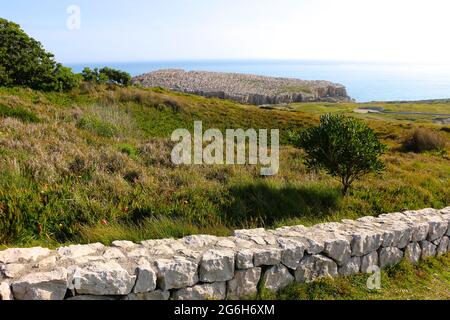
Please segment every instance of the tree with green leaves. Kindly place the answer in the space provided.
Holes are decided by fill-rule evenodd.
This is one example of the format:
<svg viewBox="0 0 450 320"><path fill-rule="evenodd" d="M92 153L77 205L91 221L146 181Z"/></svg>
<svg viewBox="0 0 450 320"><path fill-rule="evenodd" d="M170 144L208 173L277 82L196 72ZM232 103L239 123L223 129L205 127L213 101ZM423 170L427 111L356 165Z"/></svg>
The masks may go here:
<svg viewBox="0 0 450 320"><path fill-rule="evenodd" d="M293 134L292 137L296 146L305 150L306 156L304 161L307 167L311 169L324 169L327 173L336 178L342 183L342 194L346 196L353 182L372 172L381 172L384 168L384 163L379 159L386 149L386 146L379 141L374 131L367 126L363 121L341 115L327 114L321 117L319 126L310 128L303 131L299 134Z"/></svg>
<svg viewBox="0 0 450 320"><path fill-rule="evenodd" d="M97 83L102 84L106 83L115 84L123 86L129 86L131 83L131 76L129 73L115 69L107 67L101 68L102 69L94 68L93 70L88 67L83 69L82 74L84 81Z"/></svg>
<svg viewBox="0 0 450 320"><path fill-rule="evenodd" d="M73 74L71 70L56 62L53 55L44 49L41 43L30 37L23 31L19 25L4 19L0 18L0 86L21 86L41 90L69 90L78 85L81 79L78 75Z"/></svg>
<svg viewBox="0 0 450 320"><path fill-rule="evenodd" d="M104 75L108 78L108 82L124 86L129 86L131 82L131 76L129 73L115 69L106 67L105 67L99 70L99 72Z"/></svg>

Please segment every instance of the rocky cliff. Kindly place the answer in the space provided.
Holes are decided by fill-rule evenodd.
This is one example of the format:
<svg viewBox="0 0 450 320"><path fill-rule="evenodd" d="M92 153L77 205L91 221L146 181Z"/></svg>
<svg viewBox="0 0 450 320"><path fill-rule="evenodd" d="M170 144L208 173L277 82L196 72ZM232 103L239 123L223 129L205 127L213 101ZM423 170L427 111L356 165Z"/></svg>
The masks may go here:
<svg viewBox="0 0 450 320"><path fill-rule="evenodd" d="M322 101L341 102L351 101L351 99L347 94L346 88L342 85L326 81L309 81L287 78L278 78L244 74L211 72L195 71L187 72L183 70L167 69L149 73L133 78L133 83L141 85L145 87L161 87L177 91L210 97L214 97L233 100L242 103L247 103L256 105Z"/></svg>

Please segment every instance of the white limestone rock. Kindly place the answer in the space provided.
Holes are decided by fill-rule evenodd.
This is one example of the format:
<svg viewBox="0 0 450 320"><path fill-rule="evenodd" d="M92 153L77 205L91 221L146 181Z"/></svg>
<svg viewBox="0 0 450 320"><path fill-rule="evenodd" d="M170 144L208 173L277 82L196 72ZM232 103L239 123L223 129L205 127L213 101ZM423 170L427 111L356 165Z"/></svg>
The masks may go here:
<svg viewBox="0 0 450 320"><path fill-rule="evenodd" d="M405 219L404 217L403 219L412 229L412 236L411 241L414 242L419 242L427 239L428 233L429 233L430 225L427 220L427 219L408 212L404 212Z"/></svg>
<svg viewBox="0 0 450 320"><path fill-rule="evenodd" d="M305 243L299 240L290 238L278 238L278 244L282 250L281 259L282 264L293 270L297 268L300 262L304 255L305 249Z"/></svg>
<svg viewBox="0 0 450 320"><path fill-rule="evenodd" d="M254 247L256 245L253 242L246 240L234 237L233 237L237 248L244 249L250 249Z"/></svg>
<svg viewBox="0 0 450 320"><path fill-rule="evenodd" d="M135 270L136 278L136 283L133 289L133 293L145 293L156 290L157 280L157 273L146 259L141 259L138 264Z"/></svg>
<svg viewBox="0 0 450 320"><path fill-rule="evenodd" d="M364 273L372 273L375 269L379 267L379 259L378 252L374 251L362 257L361 264L361 272Z"/></svg>
<svg viewBox="0 0 450 320"><path fill-rule="evenodd" d="M418 242L412 242L406 247L405 252L405 258L410 262L414 264L417 264L420 260L422 252L422 250Z"/></svg>
<svg viewBox="0 0 450 320"><path fill-rule="evenodd" d="M363 256L368 254L374 251L378 250L382 243L382 234L373 232L366 230L360 230L362 231L353 233L352 238L351 246L352 250L352 256Z"/></svg>
<svg viewBox="0 0 450 320"><path fill-rule="evenodd" d="M421 259L425 259L427 258L436 256L437 246L430 242L426 240L421 242L420 243L420 244L422 251Z"/></svg>
<svg viewBox="0 0 450 320"><path fill-rule="evenodd" d="M162 301L169 300L170 296L170 292L168 291L157 290L155 291L144 293L133 293L128 295L125 299L126 300L150 301Z"/></svg>
<svg viewBox="0 0 450 320"><path fill-rule="evenodd" d="M73 245L65 247L58 248L57 250L57 254L62 258L74 259L86 256L95 255L99 255L97 254L105 249L105 247L103 244L99 243L94 243L96 244L78 245Z"/></svg>
<svg viewBox="0 0 450 320"><path fill-rule="evenodd" d="M204 254L200 263L199 273L200 281L209 283L216 282L221 282L230 280L234 277L235 263L235 252L231 250L225 249L220 250L209 250Z"/></svg>
<svg viewBox="0 0 450 320"><path fill-rule="evenodd" d="M337 265L333 260L321 255L306 256L300 263L299 267L295 270L295 277L296 281L301 283L304 282L308 283L313 281L319 278L326 277L334 277L338 276L338 269Z"/></svg>
<svg viewBox="0 0 450 320"><path fill-rule="evenodd" d="M346 238L340 237L342 238L337 238L330 240L325 241L324 254L331 258L335 261L341 266L346 264L350 260L351 256L351 248L350 243Z"/></svg>
<svg viewBox="0 0 450 320"><path fill-rule="evenodd" d="M353 257L348 260L348 262L343 265L338 269L338 273L343 276L348 276L360 273L362 257Z"/></svg>
<svg viewBox="0 0 450 320"><path fill-rule="evenodd" d="M126 295L132 292L136 280L136 276L130 274L116 262L112 261L105 262L93 262L82 267L76 267L70 280L71 284L71 289L73 288L78 295Z"/></svg>
<svg viewBox="0 0 450 320"><path fill-rule="evenodd" d="M106 249L102 257L105 259L124 259L125 257L125 256L120 249L115 247L111 247Z"/></svg>
<svg viewBox="0 0 450 320"><path fill-rule="evenodd" d="M13 282L11 286L14 297L17 300L63 300L67 292L68 286L67 269L60 268L54 271L42 273L31 273Z"/></svg>
<svg viewBox="0 0 450 320"><path fill-rule="evenodd" d="M295 279L293 275L289 272L288 268L283 265L277 265L269 268L264 274L262 279L262 283L265 288L272 291L277 291L286 287L292 283Z"/></svg>
<svg viewBox="0 0 450 320"><path fill-rule="evenodd" d="M39 262L34 265L34 268L43 269L55 269L57 262L57 256L52 255L39 261Z"/></svg>
<svg viewBox="0 0 450 320"><path fill-rule="evenodd" d="M242 230L238 230L234 231L234 235L235 237L254 242L255 244L262 245L266 245L268 244L265 239L268 235L268 234L264 228L260 228L258 229Z"/></svg>
<svg viewBox="0 0 450 320"><path fill-rule="evenodd" d="M224 248L233 249L236 247L236 243L234 241L234 237L230 237L228 238L218 238L218 240L215 244L216 247Z"/></svg>
<svg viewBox="0 0 450 320"><path fill-rule="evenodd" d="M6 282L0 282L0 301L7 301L14 300L14 298L11 289L10 284Z"/></svg>
<svg viewBox="0 0 450 320"><path fill-rule="evenodd" d="M16 278L20 276L26 268L26 265L22 264L8 264L4 265L0 265L0 274L2 274L7 278Z"/></svg>
<svg viewBox="0 0 450 320"><path fill-rule="evenodd" d="M207 235L191 235L193 236L188 236L180 240L186 245L186 246L194 248L206 247L210 247L215 245L218 241L218 237Z"/></svg>
<svg viewBox="0 0 450 320"><path fill-rule="evenodd" d="M449 244L450 246L450 241L449 237L443 236L438 246L437 251L437 255L440 256L445 254L448 252Z"/></svg>
<svg viewBox="0 0 450 320"><path fill-rule="evenodd" d="M6 264L21 263L32 263L37 261L40 259L47 257L51 254L51 251L48 249L40 247L36 247L32 248L16 248L0 251L0 263Z"/></svg>
<svg viewBox="0 0 450 320"><path fill-rule="evenodd" d="M216 283L204 284L200 284L193 287L190 287L178 290L173 293L173 299L176 300L224 300L226 297L226 282L214 282Z"/></svg>
<svg viewBox="0 0 450 320"><path fill-rule="evenodd" d="M181 257L176 257L172 259L161 259L156 261L156 265L158 273L158 287L164 291L172 289L178 289L186 287L193 286L198 282L198 265L195 263L185 258Z"/></svg>
<svg viewBox="0 0 450 320"><path fill-rule="evenodd" d="M386 247L388 248L383 248L380 250L379 257L380 267L383 268L387 266L390 266L398 264L403 258L403 251L395 247Z"/></svg>
<svg viewBox="0 0 450 320"><path fill-rule="evenodd" d="M202 257L204 253L204 251L200 250L193 250L187 248L180 250L176 251L176 254L184 257L196 262L196 263L200 263Z"/></svg>
<svg viewBox="0 0 450 320"><path fill-rule="evenodd" d="M130 241L115 241L113 242L112 242L111 246L117 248L121 249L127 251L125 250L130 250L138 246L138 245Z"/></svg>
<svg viewBox="0 0 450 320"><path fill-rule="evenodd" d="M254 265L255 267L266 266L276 265L280 263L281 261L282 253L282 249L276 248L266 247L268 248L264 248L256 249L254 251Z"/></svg>
<svg viewBox="0 0 450 320"><path fill-rule="evenodd" d="M149 255L148 249L144 246L143 245L141 246L137 246L126 252L126 256L129 258L135 258L148 257Z"/></svg>
<svg viewBox="0 0 450 320"><path fill-rule="evenodd" d="M245 270L239 270L235 272L234 278L227 283L228 289L227 298L232 299L242 298L247 297L253 295L257 293L257 287L261 277L262 269L258 267Z"/></svg>
<svg viewBox="0 0 450 320"><path fill-rule="evenodd" d="M249 269L254 267L253 259L254 255L252 250L246 249L241 249L243 250L239 250L236 254L236 268L242 270Z"/></svg>
<svg viewBox="0 0 450 320"><path fill-rule="evenodd" d="M305 242L307 244L306 247L306 252L310 255L315 255L320 253L323 252L325 244L323 238L317 236L312 233L303 236L302 238Z"/></svg>
<svg viewBox="0 0 450 320"><path fill-rule="evenodd" d="M440 238L446 234L448 230L448 221L444 220L442 217L438 216L432 216L427 218L430 226L428 235L427 240L429 241L433 241Z"/></svg>

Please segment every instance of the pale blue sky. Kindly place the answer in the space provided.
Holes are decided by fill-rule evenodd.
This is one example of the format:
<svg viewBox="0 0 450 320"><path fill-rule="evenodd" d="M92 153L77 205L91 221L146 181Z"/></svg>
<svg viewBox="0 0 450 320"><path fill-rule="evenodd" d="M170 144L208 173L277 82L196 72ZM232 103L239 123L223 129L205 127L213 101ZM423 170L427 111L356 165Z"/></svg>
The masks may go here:
<svg viewBox="0 0 450 320"><path fill-rule="evenodd" d="M18 23L30 34L42 42L47 49L55 54L57 59L65 63L166 60L213 59L308 59L410 61L450 63L450 45L448 41L450 1L444 0L275 0L47 0L0 0L0 16ZM78 5L81 10L81 30L69 30L66 25L68 15L66 11L69 5Z"/></svg>

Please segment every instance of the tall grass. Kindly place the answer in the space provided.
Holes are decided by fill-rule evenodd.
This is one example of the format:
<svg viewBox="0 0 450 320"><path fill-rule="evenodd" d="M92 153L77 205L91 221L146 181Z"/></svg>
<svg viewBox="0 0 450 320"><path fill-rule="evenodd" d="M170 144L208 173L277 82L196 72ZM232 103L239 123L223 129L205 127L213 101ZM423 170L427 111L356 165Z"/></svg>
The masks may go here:
<svg viewBox="0 0 450 320"><path fill-rule="evenodd" d="M35 123L39 122L39 119L35 114L28 110L22 107L17 106L12 108L4 105L0 104L0 117L10 117L18 119L24 122L30 122Z"/></svg>
<svg viewBox="0 0 450 320"><path fill-rule="evenodd" d="M197 233L227 235L235 228L270 227L293 224L310 224L408 209L447 206L450 199L450 162L441 153L404 153L397 150L414 125L381 121L369 121L370 125L392 149L383 157L388 170L382 176L370 175L356 185L351 194L344 198L339 195L337 183L322 172L308 172L302 163L302 152L288 145L287 131L316 124L319 116L307 113L265 110L216 99L210 99L160 90L127 89L103 86L84 88L69 94L36 92L31 90L0 88L0 102L13 106L23 106L39 118L40 122L31 122L15 117L0 117L0 244L17 245L37 244L54 245L61 243L101 241L105 243L118 239L141 240L149 238L176 237ZM205 128L280 128L282 135L279 175L262 179L258 166L174 166L169 158L173 145L169 136L177 127L192 129L194 120L202 120ZM450 133L442 132L445 138Z"/></svg>

